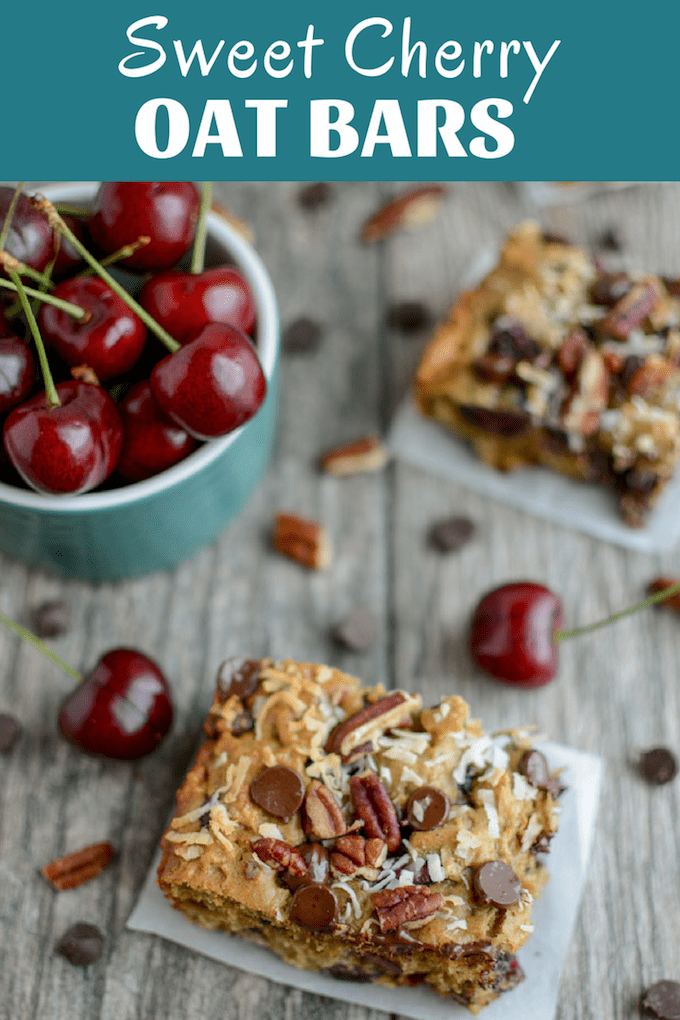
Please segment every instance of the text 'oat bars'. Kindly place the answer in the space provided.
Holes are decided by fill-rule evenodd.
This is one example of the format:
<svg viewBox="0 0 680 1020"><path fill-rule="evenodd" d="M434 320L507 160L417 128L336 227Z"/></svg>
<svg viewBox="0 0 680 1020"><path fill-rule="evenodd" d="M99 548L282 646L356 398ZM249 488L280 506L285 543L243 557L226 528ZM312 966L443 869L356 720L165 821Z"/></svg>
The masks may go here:
<svg viewBox="0 0 680 1020"><path fill-rule="evenodd" d="M576 479L606 482L617 492L626 523L638 527L671 477L680 455L680 288L677 281L650 274L607 273L587 251L528 222L515 229L506 240L497 267L474 289L463 293L436 332L422 360L416 377L416 397L420 410L471 442L480 459L498 469L508 470L527 465L543 465Z"/></svg>
<svg viewBox="0 0 680 1020"><path fill-rule="evenodd" d="M514 954L530 935L532 903L547 877L540 859L557 828L559 782L524 731L512 731L497 740L486 736L460 697L447 697L435 708L422 709L420 696L363 687L357 679L326 666L267 660L229 660L221 669L216 696L205 726L207 737L178 794L176 814L164 836L158 883L176 908L204 927L228 930L269 948L288 963L344 979L410 986L424 982L476 1011L523 978Z"/></svg>

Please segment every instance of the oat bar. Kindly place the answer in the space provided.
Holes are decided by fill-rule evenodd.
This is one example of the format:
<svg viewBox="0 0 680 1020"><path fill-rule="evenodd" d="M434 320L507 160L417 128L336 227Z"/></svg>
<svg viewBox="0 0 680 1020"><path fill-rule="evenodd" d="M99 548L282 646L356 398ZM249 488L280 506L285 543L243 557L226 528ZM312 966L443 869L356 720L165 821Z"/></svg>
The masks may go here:
<svg viewBox="0 0 680 1020"><path fill-rule="evenodd" d="M158 881L168 899L191 920L209 928L233 932L266 947L291 964L342 979L408 986L424 983L476 1011L523 979L515 953L530 935L532 904L547 878L541 858L557 828L560 784L523 730L488 738L462 699L454 695L425 710L418 695L362 686L359 680L328 666L267 660L229 660L221 669L217 692L205 726L206 739L178 794L176 814L165 834Z"/></svg>
<svg viewBox="0 0 680 1020"><path fill-rule="evenodd" d="M416 378L416 400L422 411L471 443L481 460L503 471L529 465L543 465L575 479L604 482L616 491L626 523L638 527L672 476L680 454L680 302L677 282L651 274L608 273L588 252L558 236L544 234L538 225L527 221L507 237L497 267L474 289L462 294L438 328L421 361Z"/></svg>

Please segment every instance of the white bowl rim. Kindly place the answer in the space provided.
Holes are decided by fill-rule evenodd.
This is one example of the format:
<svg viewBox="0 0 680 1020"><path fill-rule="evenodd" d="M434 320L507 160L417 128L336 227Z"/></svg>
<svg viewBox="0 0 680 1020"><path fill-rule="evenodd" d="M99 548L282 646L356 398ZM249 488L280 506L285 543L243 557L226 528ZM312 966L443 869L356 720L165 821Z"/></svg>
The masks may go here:
<svg viewBox="0 0 680 1020"><path fill-rule="evenodd" d="M63 513L78 511L90 513L133 504L159 494L186 480L219 457L234 442L249 422L225 436L208 442L176 465L146 480L98 493L88 493L76 496L47 495L14 487L0 482L0 503L37 511ZM273 284L264 264L249 242L221 217L210 211L207 217L208 230L211 237L225 248L251 287L257 310L258 337L258 354L267 382L271 383L277 359L279 344L279 325L277 305ZM45 187L41 192L52 201L77 203L92 201L100 182L75 182Z"/></svg>

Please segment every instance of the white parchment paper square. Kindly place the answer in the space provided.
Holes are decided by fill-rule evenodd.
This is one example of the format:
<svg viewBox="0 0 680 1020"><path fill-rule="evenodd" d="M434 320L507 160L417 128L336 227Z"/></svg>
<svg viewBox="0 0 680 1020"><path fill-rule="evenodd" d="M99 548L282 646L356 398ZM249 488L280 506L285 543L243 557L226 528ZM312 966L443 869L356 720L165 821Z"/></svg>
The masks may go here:
<svg viewBox="0 0 680 1020"><path fill-rule="evenodd" d="M575 481L550 470L541 468L526 468L507 473L500 472L480 461L466 443L432 420L420 414L409 398L399 409L391 426L388 442L394 454L400 459L511 506L624 547L647 553L660 553L674 548L680 540L680 473L671 481L648 517L644 527L633 528L625 524L620 514L615 496L605 485Z"/></svg>
<svg viewBox="0 0 680 1020"><path fill-rule="evenodd" d="M534 933L517 955L526 975L525 982L484 1009L484 1020L552 1020L556 1008L560 973L571 936L585 878L592 839L602 777L602 761L597 757L552 743L540 745L553 768L564 768L563 781L568 788L561 798L562 808L559 834L553 839L548 859L550 880L533 910ZM168 903L154 880L160 854L154 862L128 923L130 929L155 934L213 959L256 975L309 992L420 1020L470 1020L468 1010L424 988L390 988L375 984L355 984L336 980L320 973L295 969L265 949L225 933L205 930L191 923Z"/></svg>

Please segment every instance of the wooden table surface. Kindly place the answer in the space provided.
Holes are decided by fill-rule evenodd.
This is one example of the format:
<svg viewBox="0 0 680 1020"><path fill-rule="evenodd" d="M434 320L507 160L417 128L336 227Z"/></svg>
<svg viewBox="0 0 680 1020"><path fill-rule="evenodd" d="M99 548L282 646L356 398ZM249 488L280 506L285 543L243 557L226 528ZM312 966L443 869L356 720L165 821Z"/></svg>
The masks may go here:
<svg viewBox="0 0 680 1020"><path fill-rule="evenodd" d="M490 729L533 722L555 739L605 757L605 780L589 875L559 990L558 1020L637 1018L640 989L661 977L680 978L680 780L658 789L643 784L632 764L641 748L663 744L680 752L680 620L669 612L647 612L563 647L557 681L535 692L514 690L477 675L465 651L466 622L477 597L492 585L523 577L545 582L562 595L569 624L590 622L638 600L649 578L680 572L680 553L659 558L628 552L504 507L408 466L393 464L380 474L339 480L316 473L315 458L327 447L386 427L406 389L426 337L398 335L386 327L385 311L396 299L422 299L441 315L474 255L532 210L525 195L511 183L453 183L437 222L370 247L357 243L362 220L403 184L337 183L328 205L312 213L299 209L296 183L219 183L215 195L254 226L258 248L276 284L283 325L303 314L324 323L324 337L316 354L283 356L280 436L274 463L243 514L216 543L173 572L97 588L47 576L0 556L0 611L25 623L41 601L59 596L72 606L74 624L52 647L77 668L87 669L103 651L120 644L139 647L163 664L175 691L176 721L170 736L150 759L130 764L91 759L57 737L55 719L69 681L7 629L0 629L0 711L14 711L25 727L20 743L0 761L0 1019L5 1020L259 1020L295 1017L299 1020L386 1020L384 1014L299 992L219 965L169 943L124 929L209 703L218 666L227 655L273 655L331 662L372 682L420 690L428 701L456 691ZM680 184L646 184L538 213L547 226L586 242L615 225L636 265L680 274ZM272 553L266 541L274 512L281 508L322 520L330 530L335 551L332 569L311 574ZM100 878L74 891L55 894L37 873L44 862L102 838L115 844L119 858ZM65 927L79 919L98 924L107 936L104 960L84 971L65 962L52 948ZM379 640L367 655L342 653L328 637L331 628L351 606L368 604L380 620ZM443 558L426 548L425 535L431 521L454 512L469 515L478 524L478 537L460 553Z"/></svg>

